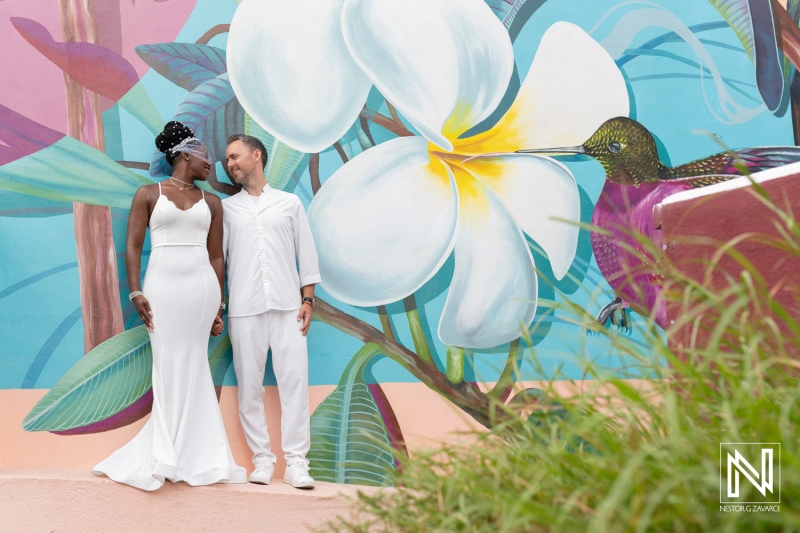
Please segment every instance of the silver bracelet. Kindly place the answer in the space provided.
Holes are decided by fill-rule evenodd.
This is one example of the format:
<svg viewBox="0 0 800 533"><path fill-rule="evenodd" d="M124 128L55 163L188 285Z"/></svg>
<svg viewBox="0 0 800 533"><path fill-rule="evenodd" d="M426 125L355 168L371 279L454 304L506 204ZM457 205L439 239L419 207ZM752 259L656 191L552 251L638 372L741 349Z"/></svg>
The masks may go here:
<svg viewBox="0 0 800 533"><path fill-rule="evenodd" d="M226 309L226 305L223 301L220 305L220 309L224 310Z"/></svg>
<svg viewBox="0 0 800 533"><path fill-rule="evenodd" d="M133 301L134 298L138 296L143 296L143 293L140 291L134 291L129 294L129 300Z"/></svg>

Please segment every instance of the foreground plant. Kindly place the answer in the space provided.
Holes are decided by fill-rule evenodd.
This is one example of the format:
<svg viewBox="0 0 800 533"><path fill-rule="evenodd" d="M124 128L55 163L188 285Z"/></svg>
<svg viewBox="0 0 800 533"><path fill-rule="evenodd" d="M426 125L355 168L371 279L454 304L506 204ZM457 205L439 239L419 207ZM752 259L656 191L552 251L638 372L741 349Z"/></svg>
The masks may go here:
<svg viewBox="0 0 800 533"><path fill-rule="evenodd" d="M644 349L632 337L592 325L592 318L576 305L564 310L611 341L615 352L638 361L623 374L586 362L591 382L575 383L575 395L558 394L552 381L533 403L528 419L516 417L489 432L475 433L470 444L446 444L434 451L418 453L404 463L397 480L399 489L358 496L359 519L329 525L334 531L484 531L501 532L800 531L800 476L798 448L800 441L800 389L797 378L800 367L795 357L800 351L800 327L789 309L764 286L761 276L734 250L723 246L720 251L738 258L742 267L740 277L729 276L724 286L713 289L687 277L660 257L669 305L679 306L679 318L666 334L672 335L694 326L698 342L677 352L668 348L654 325L644 332L648 343ZM781 504L765 512L734 511L721 505L720 443L781 443L780 473L776 462L774 484L780 487ZM788 254L799 256L800 230L792 217L776 209L782 240L772 243ZM741 501L758 501L761 495L741 476ZM498 409L519 408L498 403Z"/></svg>

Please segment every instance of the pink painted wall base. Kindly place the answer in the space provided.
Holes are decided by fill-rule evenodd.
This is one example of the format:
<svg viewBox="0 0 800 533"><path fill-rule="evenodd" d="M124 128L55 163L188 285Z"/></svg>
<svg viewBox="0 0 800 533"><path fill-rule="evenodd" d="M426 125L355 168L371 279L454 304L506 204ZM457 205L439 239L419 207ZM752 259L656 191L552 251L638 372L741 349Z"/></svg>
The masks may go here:
<svg viewBox="0 0 800 533"><path fill-rule="evenodd" d="M147 417L127 426L102 433L66 436L42 432L27 432L22 429L22 421L31 409L47 391L42 389L0 390L0 427L5 428L0 434L0 468L29 468L82 469L87 471L133 437L145 422ZM409 452L436 446L445 441L451 442L470 438L467 432L483 429L475 420L423 384L419 383L383 383L381 386L394 410ZM220 406L229 441L237 464L252 471L251 453L245 441L238 415L237 387L223 387L220 399ZM552 384L555 396L569 396L577 394L589 394L603 404L613 392L599 389L593 381L559 381ZM279 398L277 387L266 387L265 407L271 443L281 443ZM313 386L309 390L311 412L333 391L334 386ZM278 456L274 478L281 479L285 468L285 463L278 447L273 450ZM628 379L628 384L643 391L649 388L649 381ZM523 388L544 388L543 382L524 382L517 385ZM479 384L484 391L490 389L494 383Z"/></svg>
<svg viewBox="0 0 800 533"><path fill-rule="evenodd" d="M57 468L73 468L89 470L133 437L146 421L147 417L125 427L101 433L65 436L42 432L27 432L22 429L22 420L47 391L43 389L0 390L0 427L5 428L0 434L0 467ZM387 383L382 386L404 431L404 436L410 449L435 443L460 432L479 427L472 419L422 384L416 383ZM252 470L251 453L245 441L239 419L236 387L223 387L220 402L224 423L236 462L248 470ZM282 477L285 465L279 446L281 441L279 400L277 387L266 387L265 409L270 437L278 457L275 474L276 478ZM312 411L331 393L335 386L312 386L309 391L310 407ZM425 411L426 417L418 416Z"/></svg>

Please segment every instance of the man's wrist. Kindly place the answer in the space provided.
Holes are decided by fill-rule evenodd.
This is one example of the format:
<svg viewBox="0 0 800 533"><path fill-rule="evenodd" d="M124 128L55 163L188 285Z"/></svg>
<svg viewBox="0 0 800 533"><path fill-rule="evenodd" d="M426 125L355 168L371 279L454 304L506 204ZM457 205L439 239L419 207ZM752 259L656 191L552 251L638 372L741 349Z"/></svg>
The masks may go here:
<svg viewBox="0 0 800 533"><path fill-rule="evenodd" d="M314 299L315 298L306 296L302 298L302 304L307 304L311 307L313 308L314 303Z"/></svg>

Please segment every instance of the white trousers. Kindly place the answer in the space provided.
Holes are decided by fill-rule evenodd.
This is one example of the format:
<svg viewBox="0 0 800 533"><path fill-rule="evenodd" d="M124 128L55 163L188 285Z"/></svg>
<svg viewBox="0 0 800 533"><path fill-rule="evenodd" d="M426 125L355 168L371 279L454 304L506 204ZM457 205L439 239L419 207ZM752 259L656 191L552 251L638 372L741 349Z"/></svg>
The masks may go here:
<svg viewBox="0 0 800 533"><path fill-rule="evenodd" d="M297 322L297 310L284 311L271 310L257 315L229 318L229 327L233 351L233 360L238 383L239 413L247 443L252 451L254 464L265 458L275 463L276 457L271 450L263 403L264 393L263 382L268 349L272 349L273 368L277 381L281 406L282 447L287 465L299 462L308 463L305 456L310 447L310 420L308 390L308 368L307 339L300 331L301 322Z"/></svg>

